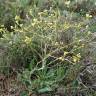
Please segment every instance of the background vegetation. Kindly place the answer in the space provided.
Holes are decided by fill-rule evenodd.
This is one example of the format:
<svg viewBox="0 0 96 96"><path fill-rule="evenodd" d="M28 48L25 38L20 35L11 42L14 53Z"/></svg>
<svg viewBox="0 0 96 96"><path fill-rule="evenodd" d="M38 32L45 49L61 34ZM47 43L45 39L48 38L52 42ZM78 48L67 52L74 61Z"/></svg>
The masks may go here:
<svg viewBox="0 0 96 96"><path fill-rule="evenodd" d="M10 96L67 96L96 96L96 32L96 0L0 0L0 83L1 87L0 92L1 96L6 96L6 94Z"/></svg>

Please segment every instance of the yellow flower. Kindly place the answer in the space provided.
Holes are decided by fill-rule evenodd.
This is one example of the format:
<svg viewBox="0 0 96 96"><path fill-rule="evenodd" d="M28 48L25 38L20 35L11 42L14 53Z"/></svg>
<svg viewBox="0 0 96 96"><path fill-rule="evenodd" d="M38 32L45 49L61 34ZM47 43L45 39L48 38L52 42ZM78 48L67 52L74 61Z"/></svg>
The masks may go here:
<svg viewBox="0 0 96 96"><path fill-rule="evenodd" d="M64 25L64 29L69 29L70 28L70 24L66 22Z"/></svg>
<svg viewBox="0 0 96 96"><path fill-rule="evenodd" d="M86 25L86 29L87 28L90 26Z"/></svg>
<svg viewBox="0 0 96 96"><path fill-rule="evenodd" d="M1 25L1 27L4 27L4 25Z"/></svg>
<svg viewBox="0 0 96 96"><path fill-rule="evenodd" d="M0 32L4 31L2 30L4 29L0 28Z"/></svg>
<svg viewBox="0 0 96 96"><path fill-rule="evenodd" d="M64 52L64 56L65 56L70 52Z"/></svg>
<svg viewBox="0 0 96 96"><path fill-rule="evenodd" d="M82 44L81 47L83 48L85 45L86 44Z"/></svg>
<svg viewBox="0 0 96 96"><path fill-rule="evenodd" d="M92 15L88 14L86 14L86 18L92 18Z"/></svg>
<svg viewBox="0 0 96 96"><path fill-rule="evenodd" d="M70 4L70 1L66 1L65 4L68 5Z"/></svg>
<svg viewBox="0 0 96 96"><path fill-rule="evenodd" d="M15 21L17 22L15 23L19 25L19 21Z"/></svg>
<svg viewBox="0 0 96 96"><path fill-rule="evenodd" d="M24 24L20 24L20 27L24 26L22 25Z"/></svg>
<svg viewBox="0 0 96 96"><path fill-rule="evenodd" d="M25 41L26 44L29 44L31 42L31 38L30 38L26 36L24 41Z"/></svg>
<svg viewBox="0 0 96 96"><path fill-rule="evenodd" d="M54 23L49 22L48 25L50 26Z"/></svg>
<svg viewBox="0 0 96 96"><path fill-rule="evenodd" d="M38 15L42 15L43 13L44 12L39 12Z"/></svg>
<svg viewBox="0 0 96 96"><path fill-rule="evenodd" d="M16 20L18 20L16 21L20 20L20 16L17 16L16 14L15 19Z"/></svg>
<svg viewBox="0 0 96 96"><path fill-rule="evenodd" d="M11 25L11 29L14 29L13 25L12 27Z"/></svg>
<svg viewBox="0 0 96 96"><path fill-rule="evenodd" d="M44 12L45 12L49 11L45 9Z"/></svg>
<svg viewBox="0 0 96 96"><path fill-rule="evenodd" d="M35 22L39 21L38 20L34 18L33 21Z"/></svg>
<svg viewBox="0 0 96 96"><path fill-rule="evenodd" d="M73 61L75 64L78 60L78 57L74 56L73 57Z"/></svg>
<svg viewBox="0 0 96 96"><path fill-rule="evenodd" d="M31 23L31 24L34 28L35 24L35 23Z"/></svg>
<svg viewBox="0 0 96 96"><path fill-rule="evenodd" d="M64 61L64 57L59 57L59 61L60 60Z"/></svg>
<svg viewBox="0 0 96 96"><path fill-rule="evenodd" d="M81 40L81 39L77 41L79 42L83 41Z"/></svg>
<svg viewBox="0 0 96 96"><path fill-rule="evenodd" d="M79 61L81 57L80 53L79 53L75 56L73 56L73 62L75 63Z"/></svg>
<svg viewBox="0 0 96 96"><path fill-rule="evenodd" d="M55 42L55 45L59 45L59 43L57 42Z"/></svg>
<svg viewBox="0 0 96 96"><path fill-rule="evenodd" d="M81 26L80 22L77 26L79 29Z"/></svg>
<svg viewBox="0 0 96 96"><path fill-rule="evenodd" d="M91 33L92 32L88 31L88 35L91 35Z"/></svg>
<svg viewBox="0 0 96 96"><path fill-rule="evenodd" d="M32 9L29 10L30 15L32 15Z"/></svg>
<svg viewBox="0 0 96 96"><path fill-rule="evenodd" d="M76 56L80 59L81 57L80 53L79 52Z"/></svg>

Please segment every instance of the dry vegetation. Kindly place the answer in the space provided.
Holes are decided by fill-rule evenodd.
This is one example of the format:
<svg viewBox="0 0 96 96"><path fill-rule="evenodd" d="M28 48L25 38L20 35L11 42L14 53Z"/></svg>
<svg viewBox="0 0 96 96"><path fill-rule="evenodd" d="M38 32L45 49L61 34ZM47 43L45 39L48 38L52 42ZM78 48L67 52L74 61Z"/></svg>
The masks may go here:
<svg viewBox="0 0 96 96"><path fill-rule="evenodd" d="M0 96L96 96L96 1L94 0L0 0L0 57Z"/></svg>

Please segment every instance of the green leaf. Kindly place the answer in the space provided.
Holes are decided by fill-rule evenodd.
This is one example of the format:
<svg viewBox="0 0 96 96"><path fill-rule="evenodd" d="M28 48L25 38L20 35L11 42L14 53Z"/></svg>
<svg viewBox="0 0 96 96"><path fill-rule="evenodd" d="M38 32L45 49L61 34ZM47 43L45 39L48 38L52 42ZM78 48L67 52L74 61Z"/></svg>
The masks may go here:
<svg viewBox="0 0 96 96"><path fill-rule="evenodd" d="M49 87L45 87L37 91L40 93L43 93L52 91L53 90Z"/></svg>
<svg viewBox="0 0 96 96"><path fill-rule="evenodd" d="M19 2L17 3L19 3L21 7L26 7L27 3L28 5L29 0L19 0Z"/></svg>
<svg viewBox="0 0 96 96"><path fill-rule="evenodd" d="M22 91L24 92L21 92L20 96L28 96L28 93L26 91Z"/></svg>

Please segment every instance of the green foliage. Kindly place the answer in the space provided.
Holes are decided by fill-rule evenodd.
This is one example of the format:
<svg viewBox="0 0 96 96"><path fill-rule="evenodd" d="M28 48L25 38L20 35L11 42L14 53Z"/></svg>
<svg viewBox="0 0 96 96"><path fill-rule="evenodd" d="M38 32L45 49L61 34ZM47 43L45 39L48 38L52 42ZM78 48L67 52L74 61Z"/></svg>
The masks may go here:
<svg viewBox="0 0 96 96"><path fill-rule="evenodd" d="M84 96L90 96L88 95L96 96L92 94L95 94L96 94L92 88L93 85L89 85L92 87L90 88L85 83L84 85L81 77L80 79L80 74L82 73L82 69L85 73L84 68L86 69L86 65L91 64L93 65L96 61L95 59L96 57L96 50L93 43L94 43L95 39L94 38L93 33L95 33L95 23L91 25L91 20L94 20L94 15L89 12L91 7L91 4L93 4L94 0L90 1L78 0L78 2L74 0L72 0L64 2L66 0L33 0L33 2L30 2L30 0L22 0L10 1L8 0L1 3L0 9L2 13L0 16L1 21L0 32L0 66L7 66L7 70L6 69L2 69L2 73L7 73L6 71L11 70L16 72L18 76L17 75L17 79L27 87L27 91L21 92L21 96L26 96L30 92L42 94L40 93L50 93L55 94L56 92L55 91L59 89L60 85L62 85L64 89L64 95L68 96L68 93L72 94L72 96L76 96L78 94L84 94ZM5 14L7 14L4 4L8 5L9 10L8 15ZM6 15L4 19L2 14ZM92 6L93 10L95 5ZM86 90L83 93L82 90ZM3 7L5 8L3 11Z"/></svg>

